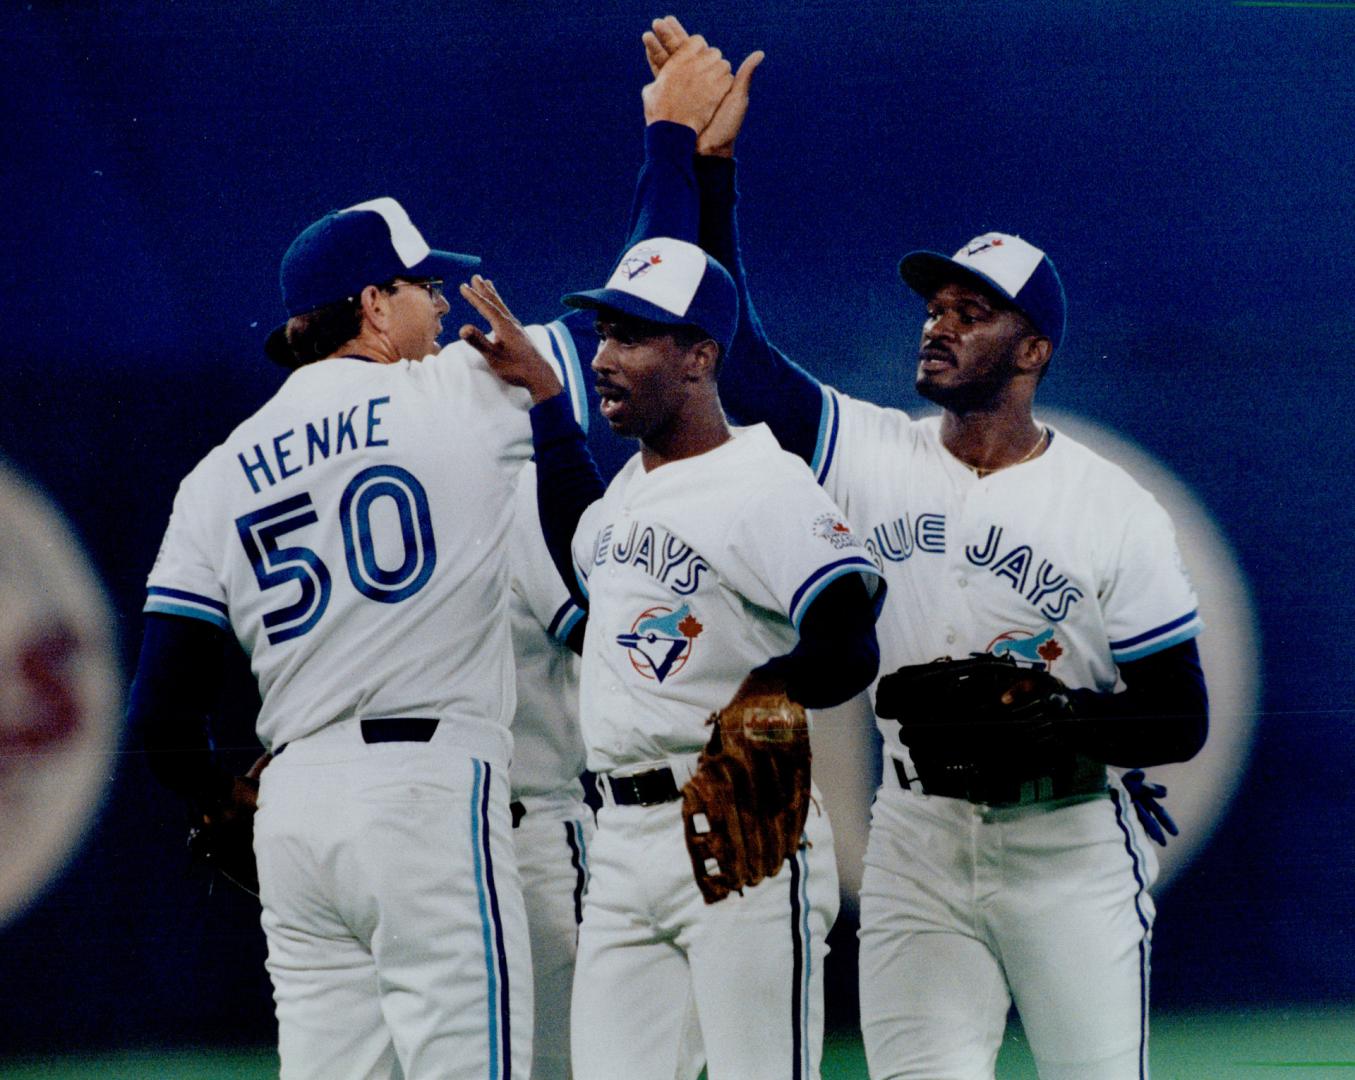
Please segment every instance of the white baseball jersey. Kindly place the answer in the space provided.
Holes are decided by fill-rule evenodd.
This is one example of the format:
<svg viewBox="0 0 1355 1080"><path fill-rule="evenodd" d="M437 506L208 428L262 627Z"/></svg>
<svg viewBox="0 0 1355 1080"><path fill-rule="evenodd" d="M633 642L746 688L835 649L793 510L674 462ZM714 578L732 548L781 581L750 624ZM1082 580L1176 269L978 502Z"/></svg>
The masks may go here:
<svg viewBox="0 0 1355 1080"><path fill-rule="evenodd" d="M508 580L505 547L512 516L511 487L531 451L527 392L503 385L473 348L458 341L422 361L382 365L344 356L295 370L275 396L204 458L182 483L150 580L145 611L198 618L232 630L249 657L263 701L256 728L265 747L274 748L352 716L431 716L455 723L459 743L485 761L507 764L514 693L507 610ZM577 371L557 369L580 414L582 407ZM546 329L528 328L544 355L554 353Z"/></svg>
<svg viewBox="0 0 1355 1080"><path fill-rule="evenodd" d="M515 496L515 524L510 537L511 584L510 615L516 674L517 705L512 724L515 754L510 770L514 798L544 796L563 791L581 799L584 752L579 729L579 658L563 644L584 613L571 598L548 553L541 530L536 501L536 466L531 462L522 469Z"/></svg>
<svg viewBox="0 0 1355 1080"><path fill-rule="evenodd" d="M883 566L890 593L877 627L883 674L900 665L985 651L1044 666L1071 687L1110 692L1117 686L1117 666L1194 637L1201 629L1196 599L1178 551L1171 522L1156 500L1123 470L1057 431L1041 456L981 478L940 444L940 417L913 420L903 412L855 400L825 386L825 413L812 466ZM893 752L902 753L897 722L879 721L880 732Z"/></svg>
<svg viewBox="0 0 1355 1080"><path fill-rule="evenodd" d="M709 737L706 717L725 705L751 669L793 648L801 618L821 589L843 574L860 573L873 593L879 586L879 569L800 459L783 452L765 425L734 430L734 437L714 450L646 472L636 454L581 519L572 544L576 571L590 601L581 690L581 719L590 769L602 772L623 771L701 749Z"/></svg>

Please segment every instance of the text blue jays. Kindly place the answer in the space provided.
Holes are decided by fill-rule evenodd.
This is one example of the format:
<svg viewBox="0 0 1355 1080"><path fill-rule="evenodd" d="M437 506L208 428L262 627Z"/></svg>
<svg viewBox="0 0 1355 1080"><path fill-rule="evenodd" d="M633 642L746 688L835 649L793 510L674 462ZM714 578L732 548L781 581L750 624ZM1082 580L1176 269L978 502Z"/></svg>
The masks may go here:
<svg viewBox="0 0 1355 1080"><path fill-rule="evenodd" d="M632 523L624 538L614 539L613 525L609 525L602 529L596 542L592 561L595 567L611 562L621 565L630 565L647 573L678 595L691 595L699 588L702 574L710 571L710 565L688 545L662 528Z"/></svg>

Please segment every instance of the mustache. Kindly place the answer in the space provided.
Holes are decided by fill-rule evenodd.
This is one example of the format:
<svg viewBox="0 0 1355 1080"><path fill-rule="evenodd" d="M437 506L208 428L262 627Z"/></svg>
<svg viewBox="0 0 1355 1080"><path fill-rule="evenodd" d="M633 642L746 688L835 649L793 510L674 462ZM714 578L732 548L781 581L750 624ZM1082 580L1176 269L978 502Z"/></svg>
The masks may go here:
<svg viewBox="0 0 1355 1080"><path fill-rule="evenodd" d="M954 364L956 360L954 353L948 348L942 345L932 343L921 348L919 352L919 360L932 359L943 359Z"/></svg>

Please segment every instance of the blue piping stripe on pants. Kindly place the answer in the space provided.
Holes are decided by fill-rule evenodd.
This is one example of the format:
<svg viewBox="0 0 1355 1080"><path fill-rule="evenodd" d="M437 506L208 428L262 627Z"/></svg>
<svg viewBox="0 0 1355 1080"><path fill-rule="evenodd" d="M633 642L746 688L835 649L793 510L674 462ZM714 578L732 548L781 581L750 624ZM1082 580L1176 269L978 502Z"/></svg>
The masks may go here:
<svg viewBox="0 0 1355 1080"><path fill-rule="evenodd" d="M792 1041L793 1063L792 1080L806 1080L810 1072L810 1060L808 1035L809 1023L810 977L812 958L810 954L809 905L807 890L807 858L804 841L790 860L791 873L790 886L792 956Z"/></svg>
<svg viewBox="0 0 1355 1080"><path fill-rule="evenodd" d="M582 901L588 878L586 844L581 823L574 821L564 823L566 838L571 854L571 863L576 873L576 879L573 897L576 926L580 925L582 920Z"/></svg>
<svg viewBox="0 0 1355 1080"><path fill-rule="evenodd" d="M1122 803L1120 792L1112 786L1110 793L1115 809L1117 824L1124 838L1137 888L1134 900L1135 911L1144 932L1139 942L1140 1012L1139 1080L1147 1080L1148 1074L1147 1045L1148 1041L1150 956L1149 952L1151 932L1150 924L1143 911L1140 900L1147 888L1141 868L1143 860L1126 819L1127 809Z"/></svg>
<svg viewBox="0 0 1355 1080"><path fill-rule="evenodd" d="M511 1080L511 1040L507 959L504 946L502 921L494 878L488 814L491 766L476 759L473 763L474 773L471 813L471 838L474 854L476 884L486 962L488 1015L487 1080Z"/></svg>

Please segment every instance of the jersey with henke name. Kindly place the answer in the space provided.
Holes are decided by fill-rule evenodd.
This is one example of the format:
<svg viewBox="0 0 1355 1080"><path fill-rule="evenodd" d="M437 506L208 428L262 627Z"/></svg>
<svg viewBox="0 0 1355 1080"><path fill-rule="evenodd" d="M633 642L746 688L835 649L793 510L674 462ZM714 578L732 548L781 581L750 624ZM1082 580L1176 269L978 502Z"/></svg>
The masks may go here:
<svg viewBox="0 0 1355 1080"><path fill-rule="evenodd" d="M846 574L860 574L873 595L882 587L878 569L858 537L800 459L783 452L765 425L735 430L732 439L710 451L645 471L637 454L582 517L572 542L575 568L590 603L581 682L581 722L590 770L621 773L701 749L709 739L708 716L725 705L751 669L794 648L803 616L825 585Z"/></svg>
<svg viewBox="0 0 1355 1080"><path fill-rule="evenodd" d="M180 485L166 533L148 582L147 611L203 619L233 632L250 659L263 701L256 728L266 748L292 741L336 720L354 717L421 716L456 719L469 749L488 760L507 763L514 676L506 610L508 590L507 539L517 474L531 453L527 392L503 385L473 348L456 341L423 361L383 365L343 356L295 370L274 397L205 457ZM557 368L579 414L583 406L576 374ZM528 329L544 354L553 355L546 329Z"/></svg>

